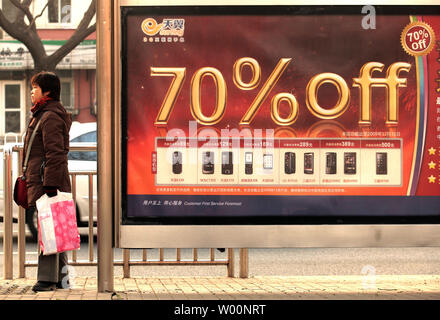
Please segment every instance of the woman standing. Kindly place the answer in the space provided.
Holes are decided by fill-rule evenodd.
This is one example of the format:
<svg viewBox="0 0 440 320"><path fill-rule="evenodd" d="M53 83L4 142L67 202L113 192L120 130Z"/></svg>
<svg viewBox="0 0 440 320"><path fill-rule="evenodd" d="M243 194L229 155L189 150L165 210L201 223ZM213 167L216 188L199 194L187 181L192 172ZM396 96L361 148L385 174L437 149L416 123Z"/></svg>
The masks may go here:
<svg viewBox="0 0 440 320"><path fill-rule="evenodd" d="M68 171L68 164L67 155L69 151L69 131L72 123L71 114L67 113L65 109L60 102L60 80L56 74L49 72L40 72L31 79L32 90L31 97L33 105L31 109L32 117L27 130L24 145L24 155L26 153L30 138L39 121L40 122L30 151L26 174L26 179L28 195L28 207L36 207L36 201L45 193L50 197L55 196L58 190L64 192L71 192L71 186ZM33 286L32 291L48 291L62 287L64 273L67 277L67 257L65 253L46 255L40 253L38 261L38 268L37 283Z"/></svg>

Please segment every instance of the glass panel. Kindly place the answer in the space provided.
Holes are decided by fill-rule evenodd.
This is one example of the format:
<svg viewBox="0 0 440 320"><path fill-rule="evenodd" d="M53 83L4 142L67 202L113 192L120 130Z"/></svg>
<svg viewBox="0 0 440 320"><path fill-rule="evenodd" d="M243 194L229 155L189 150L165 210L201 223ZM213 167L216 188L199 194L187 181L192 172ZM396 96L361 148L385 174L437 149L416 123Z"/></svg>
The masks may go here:
<svg viewBox="0 0 440 320"><path fill-rule="evenodd" d="M64 23L70 23L71 21L71 1L69 0L61 0L61 22Z"/></svg>
<svg viewBox="0 0 440 320"><path fill-rule="evenodd" d="M68 160L81 160L81 152L79 151L75 151L73 152L69 152L68 155Z"/></svg>
<svg viewBox="0 0 440 320"><path fill-rule="evenodd" d="M20 107L20 85L5 85L5 108L10 108L19 109Z"/></svg>
<svg viewBox="0 0 440 320"><path fill-rule="evenodd" d="M14 112L10 111L6 111L8 112L5 112L5 132L8 133L8 132L19 133L21 132L20 127L20 111Z"/></svg>
<svg viewBox="0 0 440 320"><path fill-rule="evenodd" d="M95 151L74 151L68 153L68 160L72 160L89 161L97 161L97 152Z"/></svg>
<svg viewBox="0 0 440 320"><path fill-rule="evenodd" d="M61 82L61 100L62 104L66 107L70 107L72 105L71 100L71 83L69 82Z"/></svg>
<svg viewBox="0 0 440 320"><path fill-rule="evenodd" d="M96 131L92 131L82 135L79 138L81 139L78 141L83 142L96 142L97 140L97 138Z"/></svg>
<svg viewBox="0 0 440 320"><path fill-rule="evenodd" d="M97 138L96 131L92 131L81 135L71 140L71 142L97 142Z"/></svg>
<svg viewBox="0 0 440 320"><path fill-rule="evenodd" d="M54 23L59 22L59 0L55 0L53 1L49 1L48 10L48 19L50 23Z"/></svg>
<svg viewBox="0 0 440 320"><path fill-rule="evenodd" d="M83 160L86 161L97 161L97 152L95 151L86 151L88 152L83 152Z"/></svg>
<svg viewBox="0 0 440 320"><path fill-rule="evenodd" d="M68 157L69 160L73 160L92 161L97 161L97 152L95 151L76 151L74 152L69 152ZM96 131L92 131L79 136L71 140L71 142L96 142L97 140L97 136Z"/></svg>

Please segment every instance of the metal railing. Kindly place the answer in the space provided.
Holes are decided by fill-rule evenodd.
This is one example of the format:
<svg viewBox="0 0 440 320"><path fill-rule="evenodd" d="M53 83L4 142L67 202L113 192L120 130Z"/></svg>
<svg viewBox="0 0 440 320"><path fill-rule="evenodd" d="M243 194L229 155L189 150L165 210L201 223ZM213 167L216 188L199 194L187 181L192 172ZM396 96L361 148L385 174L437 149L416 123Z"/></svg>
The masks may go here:
<svg viewBox="0 0 440 320"><path fill-rule="evenodd" d="M22 171L21 165L23 156L23 148L21 144L7 144L3 147L4 193L3 252L4 266L4 270L3 274L5 279L13 279L13 208L17 207L12 198L14 183L14 176L12 168L12 153L18 153L17 162L18 173ZM114 266L123 266L123 277L130 277L130 266L163 265L197 265L204 266L223 265L227 267L227 277L234 277L234 258L235 254L232 248L227 249L226 258L216 259L215 249L209 249L209 258L200 258L198 249L192 249L192 259L182 259L182 250L177 247L176 252L175 259L165 259L164 248L153 249L159 251L159 259L148 259L147 249L142 249L142 259L131 259L130 255L131 249L122 249L122 260L114 259ZM70 253L69 265L74 266L97 266L99 262L95 259L94 246L94 206L93 202L94 190L94 179L96 176L96 171L74 171L69 173L71 178L73 199L77 199L77 178L80 176L88 176L88 260L78 260L78 251L82 249L75 250ZM22 278L26 277L26 268L38 266L37 261L27 261L26 258L27 253L26 248L26 225L25 210L19 206L18 211L18 233L17 238L18 272L18 277ZM240 277L245 278L248 276L247 259L247 249L240 249ZM82 144L80 145L71 143L70 147L70 151L97 151L96 146ZM37 254L41 253L37 240Z"/></svg>

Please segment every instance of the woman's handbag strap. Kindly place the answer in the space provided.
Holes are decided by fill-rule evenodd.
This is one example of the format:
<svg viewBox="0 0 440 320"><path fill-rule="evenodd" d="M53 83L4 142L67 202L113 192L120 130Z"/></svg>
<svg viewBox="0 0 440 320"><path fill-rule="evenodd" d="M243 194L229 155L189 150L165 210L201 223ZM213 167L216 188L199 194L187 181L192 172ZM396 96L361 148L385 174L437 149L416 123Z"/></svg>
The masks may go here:
<svg viewBox="0 0 440 320"><path fill-rule="evenodd" d="M24 176L27 169L27 166L30 154L31 149L33 142L34 139L39 126L40 124L40 120L42 119L39 119L34 130L33 131L29 141L29 144L26 153L25 160L23 166L23 174Z"/></svg>

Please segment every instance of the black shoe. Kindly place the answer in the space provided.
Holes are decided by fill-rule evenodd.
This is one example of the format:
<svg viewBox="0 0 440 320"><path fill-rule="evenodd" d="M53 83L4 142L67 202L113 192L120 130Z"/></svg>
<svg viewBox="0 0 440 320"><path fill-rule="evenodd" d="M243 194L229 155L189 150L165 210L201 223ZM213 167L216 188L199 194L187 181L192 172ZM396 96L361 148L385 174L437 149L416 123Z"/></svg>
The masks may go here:
<svg viewBox="0 0 440 320"><path fill-rule="evenodd" d="M59 289L70 289L70 283L68 279L66 283L65 281L64 285L62 281L60 281L56 283L56 288Z"/></svg>
<svg viewBox="0 0 440 320"><path fill-rule="evenodd" d="M217 248L217 250L221 252L225 252L225 248Z"/></svg>
<svg viewBox="0 0 440 320"><path fill-rule="evenodd" d="M56 283L45 281L39 281L32 287L32 291L36 292L43 291L51 291L55 290L56 286Z"/></svg>

